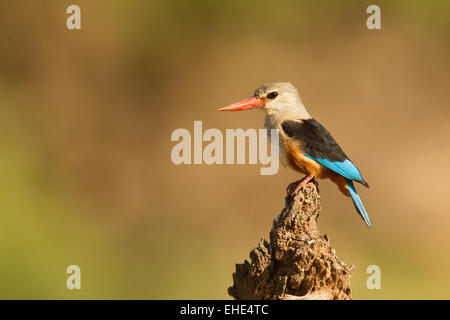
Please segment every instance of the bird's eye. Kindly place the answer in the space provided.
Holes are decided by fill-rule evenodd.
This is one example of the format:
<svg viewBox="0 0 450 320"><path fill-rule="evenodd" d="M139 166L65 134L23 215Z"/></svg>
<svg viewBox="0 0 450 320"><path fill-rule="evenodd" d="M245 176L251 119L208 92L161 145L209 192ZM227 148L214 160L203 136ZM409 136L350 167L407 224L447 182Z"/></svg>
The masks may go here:
<svg viewBox="0 0 450 320"><path fill-rule="evenodd" d="M268 95L267 93L267 98L270 99L274 99L278 96L278 92L274 91L272 93L271 91Z"/></svg>

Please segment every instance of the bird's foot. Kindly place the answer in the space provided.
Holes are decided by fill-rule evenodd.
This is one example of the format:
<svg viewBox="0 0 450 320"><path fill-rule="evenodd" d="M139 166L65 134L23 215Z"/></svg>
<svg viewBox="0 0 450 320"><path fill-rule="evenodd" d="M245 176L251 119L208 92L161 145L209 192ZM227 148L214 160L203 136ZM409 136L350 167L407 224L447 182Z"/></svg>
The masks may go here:
<svg viewBox="0 0 450 320"><path fill-rule="evenodd" d="M295 196L298 192L298 191L304 187L308 187L315 188L315 186L314 184L310 182L313 178L314 180L314 176L307 176L299 183L295 189L291 194L291 197L295 197Z"/></svg>

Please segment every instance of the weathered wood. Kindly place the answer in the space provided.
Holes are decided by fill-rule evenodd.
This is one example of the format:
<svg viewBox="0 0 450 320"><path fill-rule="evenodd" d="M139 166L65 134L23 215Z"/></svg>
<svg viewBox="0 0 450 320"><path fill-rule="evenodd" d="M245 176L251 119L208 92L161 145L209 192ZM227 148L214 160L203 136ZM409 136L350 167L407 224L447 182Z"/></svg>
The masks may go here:
<svg viewBox="0 0 450 320"><path fill-rule="evenodd" d="M228 289L228 293L235 299L277 299L290 300L351 299L350 279L354 270L354 266L347 267L343 262L338 259L326 235L319 232L316 222L320 212L320 196L316 182L314 188L308 187L302 188L293 199L290 195L299 181L289 185L287 189L286 204L284 209L274 220L270 235L270 242L262 239L256 247L250 253L250 263L246 260L241 264L236 264L236 270L233 274L233 286Z"/></svg>

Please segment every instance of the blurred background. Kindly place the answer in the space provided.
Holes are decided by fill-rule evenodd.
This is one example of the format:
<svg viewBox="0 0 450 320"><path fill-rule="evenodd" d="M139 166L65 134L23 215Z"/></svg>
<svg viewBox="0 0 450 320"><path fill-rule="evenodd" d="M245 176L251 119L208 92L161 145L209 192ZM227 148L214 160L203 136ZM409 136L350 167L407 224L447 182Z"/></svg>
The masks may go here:
<svg viewBox="0 0 450 320"><path fill-rule="evenodd" d="M263 120L263 112L219 113L216 108L251 96L261 83L290 80L298 89L310 113L329 129L372 186L358 189L375 226L368 231L352 205L330 181L321 181L322 213L319 220L321 231L327 233L341 260L357 267L352 282L354 299L450 299L450 198L449 193L450 133L449 117L450 59L448 1L226 1L198 0L110 1L22 0L0 1L0 298L47 299L227 299L236 263L241 263L261 238L267 238L273 219L284 206L285 187L301 176L282 167L276 176L260 176L259 165L174 165L169 157L175 142L170 141L171 132L179 127L193 131L193 120L203 120L203 128L260 128ZM373 3L381 6L381 31L366 29L366 8ZM82 30L66 29L66 8L73 3L81 7ZM66 289L66 267L72 264L81 266L81 290ZM366 267L377 264L381 269L381 290L366 289Z"/></svg>

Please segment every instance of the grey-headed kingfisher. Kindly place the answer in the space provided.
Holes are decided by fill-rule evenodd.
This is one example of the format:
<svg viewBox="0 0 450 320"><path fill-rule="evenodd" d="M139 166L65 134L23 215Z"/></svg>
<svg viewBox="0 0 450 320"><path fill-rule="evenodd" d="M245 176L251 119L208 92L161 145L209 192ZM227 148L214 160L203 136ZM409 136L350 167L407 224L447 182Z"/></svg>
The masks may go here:
<svg viewBox="0 0 450 320"><path fill-rule="evenodd" d="M303 187L313 185L309 182L314 178L319 179L328 178L335 183L343 194L352 198L355 207L367 226L371 227L371 221L357 192L353 182L355 181L369 188L368 183L364 180L359 170L346 155L328 131L308 113L301 100L297 89L289 82L279 82L263 85L257 89L252 97L219 109L221 111L237 111L253 109L260 109L265 111L264 128L269 129L278 129L280 138L279 144L280 148L280 157L283 164L308 176L294 189L293 196Z"/></svg>

